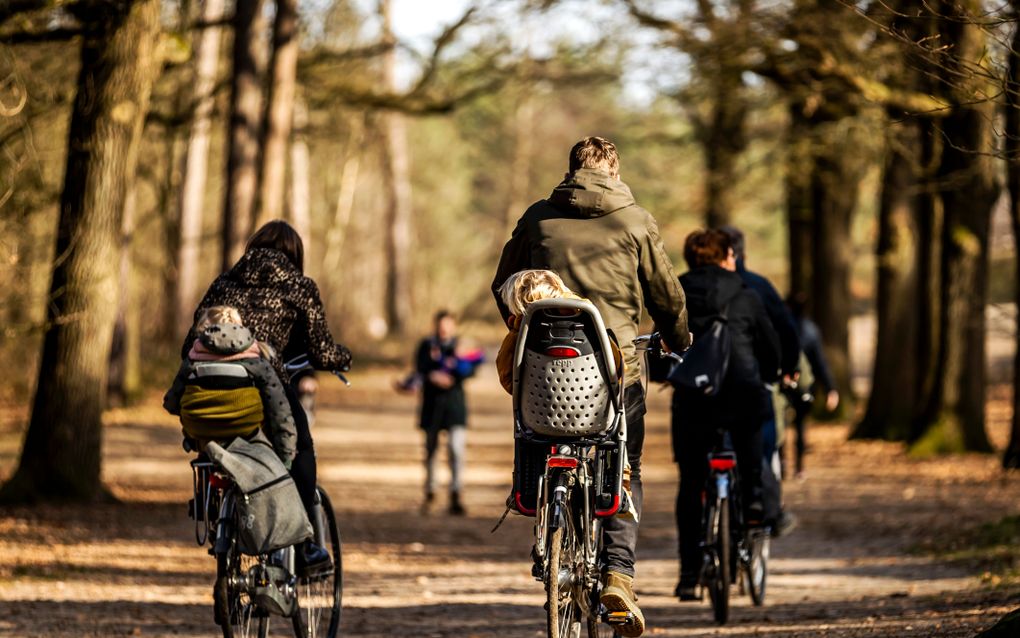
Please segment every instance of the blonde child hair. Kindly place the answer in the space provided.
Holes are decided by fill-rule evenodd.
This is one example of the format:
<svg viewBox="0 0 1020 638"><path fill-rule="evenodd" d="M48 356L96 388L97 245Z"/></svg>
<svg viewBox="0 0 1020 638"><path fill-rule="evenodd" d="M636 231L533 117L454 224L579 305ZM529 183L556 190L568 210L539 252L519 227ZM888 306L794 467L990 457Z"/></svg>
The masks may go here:
<svg viewBox="0 0 1020 638"><path fill-rule="evenodd" d="M543 299L562 298L577 298L577 295L570 290L556 273L549 270L531 269L517 272L510 276L499 289L500 296L512 315L523 316L528 305L535 301Z"/></svg>
<svg viewBox="0 0 1020 638"><path fill-rule="evenodd" d="M194 327L195 333L200 333L212 325L225 324L229 324L244 325L242 318L238 309L230 306L222 305L205 308L201 311ZM255 341L263 358L272 360L271 359L275 358L275 353L272 347L260 341Z"/></svg>
<svg viewBox="0 0 1020 638"><path fill-rule="evenodd" d="M220 324L229 324L244 325L240 313L236 308L229 306L222 305L220 306L212 306L202 310L195 324L194 329L196 333L200 333L210 326Z"/></svg>

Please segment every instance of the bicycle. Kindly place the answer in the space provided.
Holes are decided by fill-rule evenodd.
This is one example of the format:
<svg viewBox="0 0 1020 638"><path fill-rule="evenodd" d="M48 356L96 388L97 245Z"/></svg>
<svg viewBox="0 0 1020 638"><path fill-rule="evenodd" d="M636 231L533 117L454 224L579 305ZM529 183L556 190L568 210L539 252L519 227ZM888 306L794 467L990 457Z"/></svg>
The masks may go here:
<svg viewBox="0 0 1020 638"><path fill-rule="evenodd" d="M621 383L615 380L616 374L611 345L598 311L587 301L554 299L532 302L524 318L515 355L514 394L516 463L513 505L519 513L536 517L533 576L545 585L548 638L579 638L584 624L590 638L615 634L614 627L634 620L630 612L610 612L600 603L603 538L603 519L618 514L622 505L622 479L626 456L626 426Z"/></svg>
<svg viewBox="0 0 1020 638"><path fill-rule="evenodd" d="M730 586L739 579L742 594L746 586L756 607L764 604L770 546L769 528L746 525L743 509L740 502L741 489L736 455L728 444L728 431L721 429L716 431L716 442L707 457L708 472L704 491L704 506L702 516L702 564L699 575L699 586L708 592L715 619L720 625L728 622ZM646 362L652 357L671 360L674 365L684 362L682 356L664 350L657 333L639 336L635 344L645 344L644 351Z"/></svg>
<svg viewBox="0 0 1020 638"><path fill-rule="evenodd" d="M227 475L217 471L212 462L202 456L191 461L194 497L189 505L189 513L195 522L195 540L200 545L210 544L209 553L217 558L217 574L213 592L215 621L220 625L224 638L267 637L273 615L290 619L296 638L335 638L338 634L341 620L343 580L342 563L342 541L329 495L321 486L317 486L311 520L314 542L328 551L331 560L328 568L302 577L296 575L294 546L264 554L250 555L240 550L236 532L240 523L235 506L238 498L244 498ZM341 373L334 372L345 384L351 385Z"/></svg>

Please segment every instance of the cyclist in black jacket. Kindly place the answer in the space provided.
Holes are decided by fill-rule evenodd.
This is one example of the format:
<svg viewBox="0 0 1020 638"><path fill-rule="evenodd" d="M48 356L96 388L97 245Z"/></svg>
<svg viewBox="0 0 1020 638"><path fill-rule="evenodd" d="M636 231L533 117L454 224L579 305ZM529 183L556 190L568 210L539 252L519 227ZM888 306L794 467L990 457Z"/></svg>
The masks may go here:
<svg viewBox="0 0 1020 638"><path fill-rule="evenodd" d="M733 448L737 452L747 522L761 524L763 520L762 487L762 427L772 410L771 397L763 383L776 380L780 364L779 340L760 299L741 279L736 270L735 260L729 237L719 229L693 232L685 241L684 257L691 269L679 278L687 296L689 324L695 337L706 334L713 320L725 310L731 341L729 365L719 392L711 397L693 389L677 388L674 392L672 406L672 433L674 457L680 469L680 484L676 507L681 571L676 593L681 600L694 600L701 561L701 491L707 476L706 459L714 444L717 430L721 428L729 431Z"/></svg>

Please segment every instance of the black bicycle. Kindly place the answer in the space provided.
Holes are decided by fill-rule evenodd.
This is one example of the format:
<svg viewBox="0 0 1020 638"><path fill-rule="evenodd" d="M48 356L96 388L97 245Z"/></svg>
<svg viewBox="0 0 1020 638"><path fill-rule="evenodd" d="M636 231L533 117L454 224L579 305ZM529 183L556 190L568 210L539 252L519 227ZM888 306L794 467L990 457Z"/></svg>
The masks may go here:
<svg viewBox="0 0 1020 638"><path fill-rule="evenodd" d="M726 624L729 614L729 598L731 585L738 581L742 594L746 586L755 605L760 607L764 603L770 545L770 530L766 527L746 525L740 499L741 489L736 455L728 443L728 432L719 429L716 433L716 442L707 459L708 473L704 490L704 505L702 517L702 564L699 575L699 586L708 592L715 619L720 624ZM647 372L658 370L657 381L668 380L670 366L683 362L683 357L665 350L657 332L639 337L634 341L644 352Z"/></svg>
<svg viewBox="0 0 1020 638"><path fill-rule="evenodd" d="M707 459L709 471L704 491L705 497L702 521L703 536L701 545L703 561L699 577L699 585L708 592L716 622L723 625L728 621L730 588L738 579L743 594L746 576L746 586L755 605L760 606L764 604L770 543L769 529L761 526L747 526L740 498L741 490L736 455L726 444L726 431L718 431L717 436L718 443Z"/></svg>
<svg viewBox="0 0 1020 638"><path fill-rule="evenodd" d="M243 498L229 478L217 471L213 462L200 458L192 461L194 492L192 515L196 523L196 540L200 545L211 544L210 553L217 558L217 575L214 587L214 616L225 638L266 638L274 615L288 619L297 638L334 638L338 634L341 617L342 583L342 544L334 512L328 494L318 486L312 524L314 541L329 552L332 564L326 569L302 578L296 575L294 547L290 547L266 554L250 555L240 551L236 531L240 523L235 505L238 498Z"/></svg>

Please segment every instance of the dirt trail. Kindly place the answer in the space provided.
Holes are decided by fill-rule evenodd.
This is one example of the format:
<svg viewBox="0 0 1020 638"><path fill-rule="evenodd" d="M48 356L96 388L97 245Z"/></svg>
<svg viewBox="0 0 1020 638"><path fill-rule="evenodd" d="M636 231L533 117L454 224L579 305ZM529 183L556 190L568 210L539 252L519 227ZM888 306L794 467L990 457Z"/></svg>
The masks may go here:
<svg viewBox="0 0 1020 638"><path fill-rule="evenodd" d="M646 502L639 549L638 592L653 636L971 636L1020 602L1018 590L984 588L977 567L937 560L909 552L915 544L1016 511L1020 480L1002 478L992 457L970 456L927 462L907 460L894 445L846 443L844 427L816 427L812 432L807 481L787 484L787 502L801 520L797 530L774 544L766 607L754 609L747 598L736 598L730 626L716 628L707 603L679 605L671 596L677 573L673 513L677 474L670 458L666 395L652 396L644 464ZM507 400L490 375L472 383L467 505L471 516L461 519L418 513L422 480L420 435L414 426L414 400L388 392L389 372L354 375L355 389L345 390L327 380L315 433L322 482L334 497L344 536L346 573L344 636L530 637L543 635L542 587L529 577L530 519L512 516L496 534L489 534L508 490L512 455ZM187 459L179 447L179 428L154 405L107 415L105 479L124 504L89 508L0 510L0 636L212 636L211 589L214 561L194 544L184 506L191 487ZM19 442L12 415L0 416L0 478L11 474Z"/></svg>

